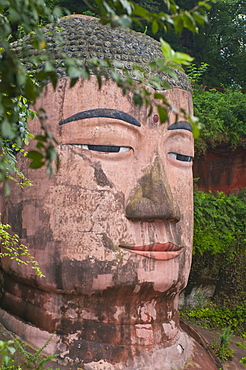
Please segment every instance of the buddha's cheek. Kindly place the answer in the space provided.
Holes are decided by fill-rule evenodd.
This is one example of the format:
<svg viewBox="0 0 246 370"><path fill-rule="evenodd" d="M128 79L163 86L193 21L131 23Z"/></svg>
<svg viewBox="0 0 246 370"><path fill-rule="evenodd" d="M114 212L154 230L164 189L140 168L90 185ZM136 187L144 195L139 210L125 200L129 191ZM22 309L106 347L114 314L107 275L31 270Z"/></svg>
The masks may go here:
<svg viewBox="0 0 246 370"><path fill-rule="evenodd" d="M170 183L172 189L172 193L178 205L180 210L181 218L178 224L180 229L180 232L182 236L182 243L185 247L184 254L184 262L182 274L187 284L190 269L192 256L193 234L193 185L192 166L187 167L185 170L181 162L180 168L172 166L168 167L168 175Z"/></svg>
<svg viewBox="0 0 246 370"><path fill-rule="evenodd" d="M131 241L131 239L127 232L127 221L124 216L124 194L116 190L113 184L102 169L99 162L93 161L85 155L79 155L68 146L63 146L60 150L61 166L55 180L49 190L44 206L48 214L50 214L50 227L55 241L62 245L62 258L72 259L82 261L88 258L95 258L100 261L108 260L111 261L115 259L115 254L118 253L119 242L122 238ZM52 204L55 204L55 209L51 212Z"/></svg>
<svg viewBox="0 0 246 370"><path fill-rule="evenodd" d="M71 191L66 186L62 185L53 189L55 194L49 194L52 198L57 196L56 207L56 211L51 214L50 219L50 224L54 239L63 244L63 258L74 259L80 261L85 260L88 258L93 258L99 261L113 261L119 253L119 244L122 239L133 243L131 236L127 229L127 221L124 215L124 198L122 194L112 190L113 189L90 190L79 187L75 190Z"/></svg>

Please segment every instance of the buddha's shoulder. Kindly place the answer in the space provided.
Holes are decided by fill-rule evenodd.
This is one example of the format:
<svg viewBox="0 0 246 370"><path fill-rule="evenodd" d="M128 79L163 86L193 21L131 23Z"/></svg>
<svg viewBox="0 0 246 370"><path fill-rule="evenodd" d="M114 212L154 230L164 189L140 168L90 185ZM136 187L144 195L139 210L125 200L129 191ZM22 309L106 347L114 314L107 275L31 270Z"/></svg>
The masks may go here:
<svg viewBox="0 0 246 370"><path fill-rule="evenodd" d="M193 349L192 354L188 360L184 368L186 370L194 370L198 369L205 370L215 370L222 369L222 364L213 351L208 342L202 334L198 331L196 327L182 321L180 323L182 328L193 340Z"/></svg>

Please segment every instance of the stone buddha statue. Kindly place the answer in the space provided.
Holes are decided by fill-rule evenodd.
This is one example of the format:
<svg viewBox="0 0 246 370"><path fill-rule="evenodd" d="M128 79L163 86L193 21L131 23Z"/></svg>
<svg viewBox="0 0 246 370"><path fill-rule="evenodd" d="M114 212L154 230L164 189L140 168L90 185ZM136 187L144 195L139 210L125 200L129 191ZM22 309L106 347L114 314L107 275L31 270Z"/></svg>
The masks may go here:
<svg viewBox="0 0 246 370"><path fill-rule="evenodd" d="M156 110L149 117L147 108L135 106L130 95L124 95L112 80L103 80L102 89L98 88L97 79L93 74L89 80L79 80L71 89L64 69L58 67L60 78L55 91L50 83L46 85L34 108L44 108L46 113L45 123L56 137L61 169L51 178L47 177L45 168L35 170L28 168L28 159L20 158L19 167L31 181L34 186L22 188L12 184L11 196L3 201L3 221L9 223L39 263L45 278L40 279L31 268L6 259L2 261L2 275L1 320L5 327L33 345L40 347L54 334L46 349L47 354L60 354L52 368L87 369L167 369L217 369L207 352L181 328L178 312L178 296L187 283L191 263L193 223L193 182L192 175L193 137L189 123L180 116L177 122L174 113L170 112L168 121L161 124ZM117 59L130 68L135 61L142 65L161 55L159 43L147 36L130 30L101 26L98 20L81 16L70 16L61 20L60 26L66 52L83 60L95 56ZM164 77L171 87L164 92L169 104L192 113L192 101L189 83L184 73L178 71L178 78ZM40 122L36 118L28 124L34 134L40 133ZM50 50L55 52L55 44L50 37L48 43ZM46 30L49 39L49 25Z"/></svg>

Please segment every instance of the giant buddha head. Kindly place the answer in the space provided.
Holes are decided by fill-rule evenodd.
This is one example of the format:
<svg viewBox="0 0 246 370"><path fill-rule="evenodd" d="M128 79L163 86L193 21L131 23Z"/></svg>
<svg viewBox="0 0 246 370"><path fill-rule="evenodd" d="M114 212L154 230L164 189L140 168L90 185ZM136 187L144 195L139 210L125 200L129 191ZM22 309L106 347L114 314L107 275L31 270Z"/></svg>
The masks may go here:
<svg viewBox="0 0 246 370"><path fill-rule="evenodd" d="M29 266L17 265L11 260L2 260L4 288L2 300L2 315L4 324L23 338L35 344L38 338L48 338L51 332L57 332L50 344L50 353L58 353L75 369L78 363L89 369L111 368L116 369L147 369L149 360L158 354L172 366L177 363L182 368L190 355L192 346L186 334L180 329L177 308L179 292L186 286L191 263L193 222L192 173L193 139L190 125L182 116L177 117L170 109L168 121L160 123L157 111L149 115L147 108L134 106L131 94L123 95L122 90L111 80L104 79L100 90L96 78L93 74L89 80L79 80L71 89L69 79L63 69L59 67L60 78L55 91L49 82L34 106L34 110L45 109L46 114L45 123L55 136L60 160L60 170L50 179L46 174L45 168L35 170L28 168L28 159L19 159L19 167L31 181L34 186L21 189L15 183L12 187L11 196L3 202L3 220L9 223L39 263L45 278L40 279ZM159 43L147 36L130 30L114 29L99 24L98 20L79 16L63 18L60 25L64 43L64 49L71 57L76 56L84 60L94 56L118 59L130 69L132 62L145 63L161 56ZM162 91L171 105L191 113L192 107L190 87L184 73L178 72L176 80L164 75L171 88ZM28 124L33 134L40 134L40 120L35 119ZM55 52L55 45L46 26L50 51Z"/></svg>

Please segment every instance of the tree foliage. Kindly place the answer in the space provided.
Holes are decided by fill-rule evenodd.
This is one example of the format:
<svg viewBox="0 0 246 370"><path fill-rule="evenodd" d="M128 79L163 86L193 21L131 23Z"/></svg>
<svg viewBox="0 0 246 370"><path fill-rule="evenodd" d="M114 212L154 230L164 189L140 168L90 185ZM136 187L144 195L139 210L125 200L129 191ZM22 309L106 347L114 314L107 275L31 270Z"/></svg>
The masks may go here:
<svg viewBox="0 0 246 370"><path fill-rule="evenodd" d="M246 198L245 200L246 187L237 195L232 195L228 196L219 191L215 197L212 193L205 193L202 191L196 191L194 195L194 253L202 253L209 252L213 254L219 253L225 255L228 261L233 258L234 255L240 251L245 255L246 247Z"/></svg>
<svg viewBox="0 0 246 370"><path fill-rule="evenodd" d="M188 53L195 58L194 61L198 67L202 62L209 63L209 68L203 77L202 84L214 87L229 87L246 89L246 67L245 63L246 55L246 5L245 1L237 0L215 0L207 13L208 21L203 27L201 27L198 33L191 33L187 28L179 35L170 32L167 36L167 41L176 49ZM181 9L186 9L193 6L195 0L178 0L177 3Z"/></svg>
<svg viewBox="0 0 246 370"><path fill-rule="evenodd" d="M211 8L207 10L207 22L203 26L203 19L200 20L200 14L193 13L192 16L196 19L197 25L191 19L189 13L185 13L186 17L185 24L189 26L182 29L175 28L178 33L173 30L172 25L168 23L159 27L154 18L150 24L145 17L141 17L139 22L130 25L138 31L144 32L157 39L164 38L176 50L187 53L194 57L194 61L198 67L203 62L209 64L209 68L203 76L202 82L204 85L216 87L233 87L246 89L246 73L245 66L246 50L245 46L246 42L246 6L245 1L237 0L213 0ZM60 5L70 10L71 13L98 14L99 10L98 5L96 0L83 2L79 0L48 0L48 6ZM158 14L169 12L168 6L168 2L155 0L135 0L134 3L141 6L151 13ZM195 8L197 4L197 0L176 0L176 9L180 12L187 12L187 10Z"/></svg>
<svg viewBox="0 0 246 370"><path fill-rule="evenodd" d="M0 222L0 239L1 247L0 258L4 258L7 257L11 259L11 260L15 260L18 264L22 264L29 265L37 273L39 277L44 277L44 276L40 269L38 262L34 260L34 257L30 253L27 248L24 244L20 243L19 236L15 234L13 235L7 231L10 229L10 225L4 224Z"/></svg>
<svg viewBox="0 0 246 370"><path fill-rule="evenodd" d="M236 195L229 195L219 192L215 195L211 193L205 193L201 191L195 191L194 198L194 225L193 260L189 283L186 289L188 294L194 287L203 289L204 284L207 286L214 286L215 288L212 299L220 308L233 309L242 303L246 298L245 283L246 257L246 187ZM231 325L238 326L237 331L245 332L245 318L241 323L240 320L235 318L234 322L230 322Z"/></svg>
<svg viewBox="0 0 246 370"><path fill-rule="evenodd" d="M198 35L192 35L193 43L192 47L188 49L191 55L196 55L196 63L205 62L209 64L209 68L207 72L204 76L203 83L210 86L221 87L230 87L246 89L246 68L245 64L246 56L246 5L245 1L237 0L227 0L225 1L216 1L208 12L208 17L209 21Z"/></svg>
<svg viewBox="0 0 246 370"><path fill-rule="evenodd" d="M233 149L239 146L246 146L246 140L245 121L246 113L246 94L241 93L240 91L226 90L223 92L216 91L215 89L206 91L201 87L195 87L193 95L194 113L200 120L203 125L200 136L196 139L196 155L204 154L209 146L214 147L222 143L226 143Z"/></svg>
<svg viewBox="0 0 246 370"><path fill-rule="evenodd" d="M11 47L11 43L20 30L25 34L30 34L30 41L35 48L40 51L39 62L44 62L44 74L43 78L47 78L52 77L51 71L45 67L45 63L48 57L46 49L46 42L39 26L44 19L55 24L61 14L56 7L53 11L50 11L42 0L18 0L16 1L0 0L0 76L1 80L0 91L0 182L5 182L5 193L8 193L7 180L11 173L16 172L16 161L12 153L21 148L32 136L28 131L26 124L26 118L33 118L34 113L29 110L27 106L35 101L41 91L41 85L35 82L32 75L27 71L20 58L13 51ZM14 151L9 150L14 148Z"/></svg>

